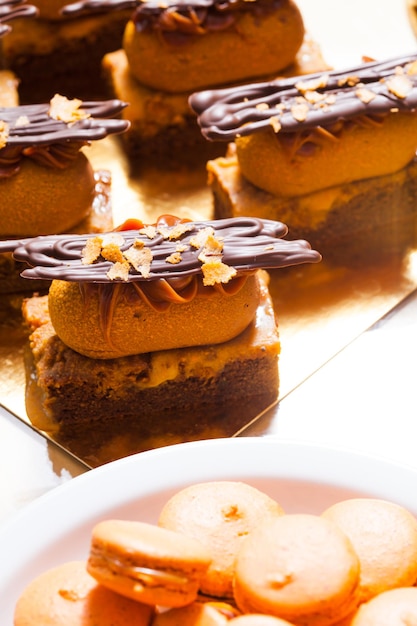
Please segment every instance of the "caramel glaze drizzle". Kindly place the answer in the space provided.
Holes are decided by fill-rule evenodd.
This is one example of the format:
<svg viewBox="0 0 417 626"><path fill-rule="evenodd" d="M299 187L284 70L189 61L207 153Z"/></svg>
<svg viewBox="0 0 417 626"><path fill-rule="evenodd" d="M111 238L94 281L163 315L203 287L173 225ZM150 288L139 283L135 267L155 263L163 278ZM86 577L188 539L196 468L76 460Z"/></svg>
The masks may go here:
<svg viewBox="0 0 417 626"><path fill-rule="evenodd" d="M34 17L38 15L39 11L37 7L33 5L25 4L25 0L0 0L0 38L11 31L11 27L7 24L5 22L11 21L17 18Z"/></svg>
<svg viewBox="0 0 417 626"><path fill-rule="evenodd" d="M271 129L279 135L292 133L311 132L318 128L326 128L332 135L332 127L336 124L349 122L363 124L380 122L383 116L396 112L415 112L417 105L417 54L389 59L383 62L369 62L346 70L312 74L267 82L254 83L231 88L207 90L191 94L189 104L197 115L202 134L209 140L232 141L236 138ZM299 115L300 106L304 107L303 114Z"/></svg>
<svg viewBox="0 0 417 626"><path fill-rule="evenodd" d="M8 129L5 146L0 149L0 178L6 178L15 174L19 171L20 163L23 158L29 158L47 167L63 169L76 158L81 147L92 141L101 139L110 134L116 134L124 132L129 126L129 121L118 119L106 119L119 113L128 104L116 99L106 101L82 102L81 110L86 112L88 117L69 123L54 119L49 114L50 104L38 104L22 105L15 107L0 107L0 120Z"/></svg>
<svg viewBox="0 0 417 626"><path fill-rule="evenodd" d="M81 14L104 11L132 8L132 20L135 24L138 31L153 30L167 38L172 42L179 43L190 36L203 35L210 31L218 31L234 27L238 13L251 12L257 15L269 13L286 3L287 0L168 0L164 3L157 0L82 0L64 6L61 10L61 14L68 17L74 17Z"/></svg>

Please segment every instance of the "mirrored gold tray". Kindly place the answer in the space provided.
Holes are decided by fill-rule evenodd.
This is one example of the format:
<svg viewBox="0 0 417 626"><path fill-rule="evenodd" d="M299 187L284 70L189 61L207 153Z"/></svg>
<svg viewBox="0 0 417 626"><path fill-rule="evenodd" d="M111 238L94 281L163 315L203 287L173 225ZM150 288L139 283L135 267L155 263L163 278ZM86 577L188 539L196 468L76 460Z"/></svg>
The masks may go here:
<svg viewBox="0 0 417 626"><path fill-rule="evenodd" d="M317 265L295 267L271 273L270 289L279 323L281 342L279 399L285 397L338 352L379 319L417 287L416 253L411 252L404 258L371 267L328 267L325 262ZM135 174L126 159L121 145L113 138L108 138L88 148L88 155L96 169L110 169L112 176L112 198L114 221L116 225L128 218L135 217L151 222L160 214L169 213L195 219L212 218L211 194L206 185L205 167L191 171L161 172L155 169ZM208 418L202 413L198 415L183 415L175 422L147 425L146 433L141 426L136 432L118 433L112 438L101 439L97 429L84 435L82 440L62 441L45 433L40 433L53 440L92 468L116 458L147 449L190 440L232 436L259 417L268 407L258 400L252 404ZM19 419L30 425L25 406L25 373L23 363L23 354L26 338L19 315L21 298L17 297L13 305L15 311L0 323L0 404Z"/></svg>

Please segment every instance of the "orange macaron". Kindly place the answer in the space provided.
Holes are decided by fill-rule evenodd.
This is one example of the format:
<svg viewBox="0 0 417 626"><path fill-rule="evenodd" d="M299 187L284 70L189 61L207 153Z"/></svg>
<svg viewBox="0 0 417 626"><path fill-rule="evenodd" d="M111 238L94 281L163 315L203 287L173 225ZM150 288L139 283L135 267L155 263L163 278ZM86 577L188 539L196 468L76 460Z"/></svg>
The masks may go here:
<svg viewBox="0 0 417 626"><path fill-rule="evenodd" d="M417 587L403 587L386 591L374 597L367 602L362 604L350 622L349 626L414 626L417 622Z"/></svg>
<svg viewBox="0 0 417 626"><path fill-rule="evenodd" d="M117 594L98 584L96 580L89 575L84 561L72 561L50 569L34 579L23 591L16 604L14 618L14 626L98 626L150 626L153 613L153 608Z"/></svg>
<svg viewBox="0 0 417 626"><path fill-rule="evenodd" d="M289 514L263 521L244 541L236 559L234 590L236 604L243 613L261 613L275 616L301 626L328 626L347 615L357 606L357 591L360 569L358 558L349 539L337 525L322 517L309 514Z"/></svg>
<svg viewBox="0 0 417 626"><path fill-rule="evenodd" d="M368 498L351 498L334 504L323 512L323 517L337 524L349 538L359 558L361 571L359 589L359 598L361 602L367 601L374 596L391 588L413 586L417 580L417 520L413 514L400 505L380 499Z"/></svg>
<svg viewBox="0 0 417 626"><path fill-rule="evenodd" d="M284 511L280 504L268 495L249 484L237 481L213 481L191 485L181 490L169 499L161 511L158 521L160 526L195 538L207 547L213 560L201 580L201 593L220 598L232 598L235 557L244 538L265 518L282 516Z"/></svg>
<svg viewBox="0 0 417 626"><path fill-rule="evenodd" d="M146 604L170 607L179 607L191 603L196 599L200 586L201 577L211 563L211 556L208 550L195 539L148 523L124 520L106 520L98 523L93 529L87 568L90 574L100 583L118 593Z"/></svg>

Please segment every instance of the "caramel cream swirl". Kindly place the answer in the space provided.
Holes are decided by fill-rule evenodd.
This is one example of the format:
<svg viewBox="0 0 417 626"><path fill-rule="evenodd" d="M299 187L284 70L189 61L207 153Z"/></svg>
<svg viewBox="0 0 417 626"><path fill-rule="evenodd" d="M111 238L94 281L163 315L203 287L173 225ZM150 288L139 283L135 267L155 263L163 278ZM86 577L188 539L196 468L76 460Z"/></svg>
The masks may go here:
<svg viewBox="0 0 417 626"><path fill-rule="evenodd" d="M330 127L340 121L376 117L400 111L415 113L417 106L417 55L393 58L382 62L370 62L341 71L332 71L245 85L236 87L201 91L191 95L189 101L191 107L197 115L202 134L209 140L232 141L240 136L245 136L271 128L277 133L295 133L318 127Z"/></svg>
<svg viewBox="0 0 417 626"><path fill-rule="evenodd" d="M105 283L109 284L133 282L141 287L156 280L168 280L173 291L186 293L191 288L186 280L196 275L204 275L204 269L208 267L222 270L221 277L208 284L226 283L256 269L270 269L320 261L322 256L303 240L290 241L283 239L288 229L282 222L246 217L207 221L199 221L170 225L158 222L155 226L118 232L118 245L106 245L106 236L111 241L115 234L56 235L0 242L0 252L11 251L16 260L24 262L29 266L21 275L30 279L63 280L81 283ZM105 242L92 262L86 262L84 255L87 248L99 241ZM132 257L132 250L142 252L147 261L135 266L126 261ZM120 265L125 273L114 270ZM153 285L152 289L157 290L158 286Z"/></svg>

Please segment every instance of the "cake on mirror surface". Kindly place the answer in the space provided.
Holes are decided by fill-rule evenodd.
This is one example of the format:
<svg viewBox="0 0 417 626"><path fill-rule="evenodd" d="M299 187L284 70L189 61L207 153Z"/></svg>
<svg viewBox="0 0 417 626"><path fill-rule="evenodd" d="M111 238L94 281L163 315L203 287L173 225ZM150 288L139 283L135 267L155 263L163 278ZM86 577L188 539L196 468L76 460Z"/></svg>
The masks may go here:
<svg viewBox="0 0 417 626"><path fill-rule="evenodd" d="M194 222L163 215L154 225L138 224L136 229L118 230L106 234L42 237L17 241L13 252L16 260L29 266L23 272L24 280L53 280L48 296L27 298L23 305L24 318L31 332L27 357L27 396L32 398L36 395L42 410L35 412L28 403L28 415L38 429L74 437L92 427L98 437L110 432L126 433L131 428L140 428L145 435L162 428L166 440L192 416L195 435L216 414L225 414L231 406L241 414L251 398L261 398L264 407L275 401L278 393L278 357L280 346L275 315L268 289L268 269L321 261L320 256L305 240L286 241L287 227L279 222L247 218Z"/></svg>
<svg viewBox="0 0 417 626"><path fill-rule="evenodd" d="M212 0L172 0L163 4L152 0L139 2L126 26L122 49L108 54L103 58L103 67L112 95L130 102L129 111L125 112L132 125L123 138L128 153L145 161L151 159L171 168L180 164L191 165L223 152L223 147L202 141L194 115L188 104L188 96L197 89L246 82L293 71L304 72L326 68L317 45L307 36L299 7L291 0L256 0L249 2L242 0L219 3Z"/></svg>
<svg viewBox="0 0 417 626"><path fill-rule="evenodd" d="M394 254L401 254L415 244L417 172L416 151L417 55L381 61L368 61L357 67L217 90L205 90L192 95L189 102L197 114L202 133L208 140L225 142L229 148L228 156L212 160L207 164L209 184L213 193L215 216L220 217L250 215L282 220L288 224L291 236L298 237L302 233L322 254L324 260L340 263L375 262Z"/></svg>
<svg viewBox="0 0 417 626"><path fill-rule="evenodd" d="M117 100L83 102L77 99L71 100L57 94L49 103L0 108L0 161L1 165L0 180L1 199L0 208L1 219L0 232L0 293L6 293L24 290L34 286L20 277L22 266L11 256L10 239L67 232L99 232L113 228L111 200L111 173L107 171L95 171L85 151L86 146L111 134L125 132L129 122L114 118L126 104Z"/></svg>

